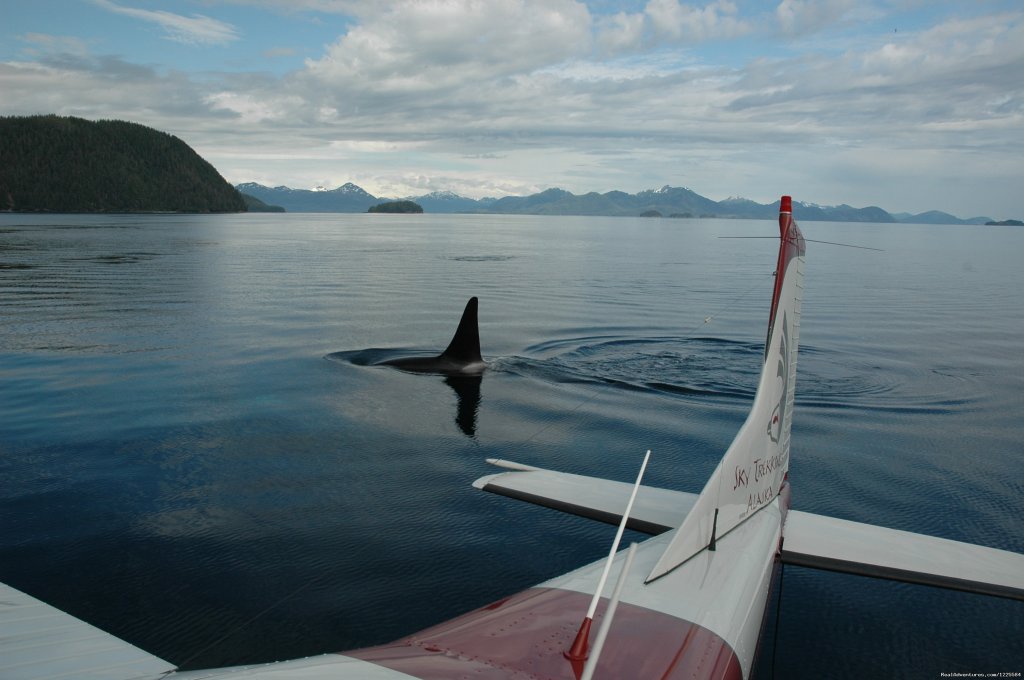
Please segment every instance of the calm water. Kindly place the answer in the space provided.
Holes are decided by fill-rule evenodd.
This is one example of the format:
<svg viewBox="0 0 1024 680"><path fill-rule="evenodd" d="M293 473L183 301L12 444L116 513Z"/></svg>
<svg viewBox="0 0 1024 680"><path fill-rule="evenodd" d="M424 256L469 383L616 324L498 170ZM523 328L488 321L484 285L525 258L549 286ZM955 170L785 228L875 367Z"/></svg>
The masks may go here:
<svg viewBox="0 0 1024 680"><path fill-rule="evenodd" d="M484 458L499 457L579 473L631 481L645 449L654 450L646 483L698 492L741 423L751 401L763 344L776 241L717 237L777 234L774 222L484 216L292 215L219 216L0 216L0 578L171 661L193 667L273 660L386 642L603 556L615 529L473 490L471 481L491 471ZM1024 229L836 224L806 222L807 238L883 247L883 253L809 243L791 476L796 508L1023 552L1024 276ZM936 678L944 671L1024 671L1023 603L787 567L776 631L768 630L759 677L789 678ZM479 295L482 345L493 368L467 391L434 376L410 375L350 359L443 349L469 296Z"/></svg>

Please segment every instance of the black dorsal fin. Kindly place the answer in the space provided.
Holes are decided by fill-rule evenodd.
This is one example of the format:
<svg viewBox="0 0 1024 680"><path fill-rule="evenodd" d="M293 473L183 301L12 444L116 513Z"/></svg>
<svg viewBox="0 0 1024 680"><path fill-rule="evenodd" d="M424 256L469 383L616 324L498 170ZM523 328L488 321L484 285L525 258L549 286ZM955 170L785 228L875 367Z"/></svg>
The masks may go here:
<svg viewBox="0 0 1024 680"><path fill-rule="evenodd" d="M468 301L455 334L447 348L440 356L464 363L481 362L480 343L478 325L478 299L474 296Z"/></svg>

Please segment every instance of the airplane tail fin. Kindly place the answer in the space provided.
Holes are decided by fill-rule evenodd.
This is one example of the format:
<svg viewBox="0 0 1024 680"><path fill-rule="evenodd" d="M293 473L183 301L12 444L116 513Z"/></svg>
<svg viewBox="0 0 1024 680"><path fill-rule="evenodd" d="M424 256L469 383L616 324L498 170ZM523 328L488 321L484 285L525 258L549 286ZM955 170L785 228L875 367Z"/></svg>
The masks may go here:
<svg viewBox="0 0 1024 680"><path fill-rule="evenodd" d="M478 325L478 299L474 295L467 303L456 332L449 345L441 356L457 361L467 363L482 362Z"/></svg>
<svg viewBox="0 0 1024 680"><path fill-rule="evenodd" d="M666 550L647 578L648 582L667 573L706 548L714 549L715 541L776 498L785 484L789 463L790 434L794 396L805 246L804 238L792 217L791 197L782 196L779 215L780 243L763 366L753 404L749 415Z"/></svg>

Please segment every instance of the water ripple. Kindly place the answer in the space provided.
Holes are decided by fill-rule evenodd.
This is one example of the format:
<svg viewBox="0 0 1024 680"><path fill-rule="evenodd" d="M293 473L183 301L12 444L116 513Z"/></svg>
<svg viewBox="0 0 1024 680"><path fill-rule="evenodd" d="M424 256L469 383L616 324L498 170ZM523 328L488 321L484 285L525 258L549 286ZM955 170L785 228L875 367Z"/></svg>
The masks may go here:
<svg viewBox="0 0 1024 680"><path fill-rule="evenodd" d="M562 338L535 344L525 349L531 357L516 357L494 362L493 369L515 373L536 375L557 382L603 383L624 389L692 396L748 400L753 398L763 348L757 344L712 337L684 338L671 336L636 338L608 335Z"/></svg>
<svg viewBox="0 0 1024 680"><path fill-rule="evenodd" d="M671 336L633 338L616 335L592 335L556 338L526 347L526 357L507 357L492 362L492 370L532 376L552 382L604 384L627 390L666 393L691 397L748 401L754 399L764 345L713 337L684 338ZM932 367L895 359L808 346L801 348L796 402L822 409L855 409L896 413L944 414L975 408L983 398L986 376L975 369L946 365Z"/></svg>
<svg viewBox="0 0 1024 680"><path fill-rule="evenodd" d="M469 262L503 262L515 259L515 256L503 255L462 255L460 256L446 256L441 258L448 261Z"/></svg>
<svg viewBox="0 0 1024 680"><path fill-rule="evenodd" d="M952 367L934 367L876 355L859 355L837 350L802 346L798 373L797 402L820 408L831 409L853 408L891 413L945 414L975 408L983 398L983 378L975 371Z"/></svg>

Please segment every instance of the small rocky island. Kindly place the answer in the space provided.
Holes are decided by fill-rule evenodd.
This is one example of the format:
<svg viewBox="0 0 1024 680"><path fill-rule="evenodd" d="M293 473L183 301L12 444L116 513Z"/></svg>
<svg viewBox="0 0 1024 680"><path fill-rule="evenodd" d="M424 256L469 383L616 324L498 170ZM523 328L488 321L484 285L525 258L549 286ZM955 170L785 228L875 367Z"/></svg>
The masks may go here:
<svg viewBox="0 0 1024 680"><path fill-rule="evenodd" d="M423 213L424 211L421 205L409 200L404 200L400 201L394 201L386 202L370 207L367 212L370 213Z"/></svg>
<svg viewBox="0 0 1024 680"><path fill-rule="evenodd" d="M1009 220L995 221L990 221L986 222L986 226L1024 226L1024 221L1013 219L1007 219Z"/></svg>

